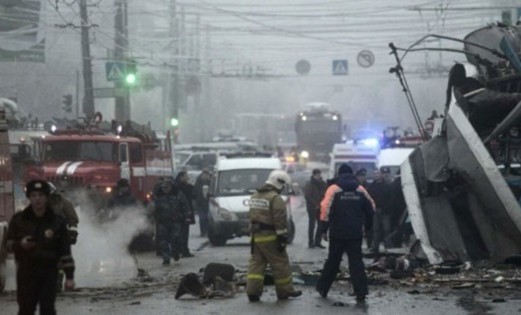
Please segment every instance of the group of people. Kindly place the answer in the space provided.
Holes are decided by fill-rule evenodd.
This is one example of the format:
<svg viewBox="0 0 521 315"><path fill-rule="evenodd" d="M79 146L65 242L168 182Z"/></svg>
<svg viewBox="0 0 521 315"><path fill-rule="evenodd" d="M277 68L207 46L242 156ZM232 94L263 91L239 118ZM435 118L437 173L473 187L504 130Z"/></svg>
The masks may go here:
<svg viewBox="0 0 521 315"><path fill-rule="evenodd" d="M189 174L185 171L180 171L174 179L164 179L159 182L154 189L151 207L151 211L156 223L156 236L159 254L163 257L163 265L169 265L172 258L177 261L182 257L188 258L194 256L190 251L188 246L189 238L189 226L195 224L195 208L198 213L201 236L206 236L208 228L208 218L209 204L208 193L211 177L211 173L205 168L197 178L195 185L191 185Z"/></svg>
<svg viewBox="0 0 521 315"><path fill-rule="evenodd" d="M381 244L386 248L396 248L408 243L412 230L410 222L406 221L408 219L407 214L405 201L401 185L401 179L399 171L394 178L389 167L383 167L375 171L372 183L367 183L365 170L359 170L356 175L359 181L367 190L375 204L375 212L373 228L373 233L366 233L366 243L368 248L374 253L379 253Z"/></svg>
<svg viewBox="0 0 521 315"><path fill-rule="evenodd" d="M310 248L323 247L321 240L329 241L329 252L316 288L321 297L326 297L339 269L343 254L347 254L351 281L358 302L363 302L368 294L367 279L362 258L362 243L364 234L368 237L374 229L373 238L369 237L368 244L374 251L378 251L380 243L385 243L398 214L392 212L389 204L405 206L401 192L399 178L391 183L388 169L381 169L375 175L374 181L367 186L364 171L358 171L356 176L347 164L342 164L338 171L338 176L327 183L323 180L319 170L313 170L311 178L304 190L309 219L308 244ZM30 204L10 220L7 239L8 250L14 252L17 265L17 297L20 308L19 314L33 314L39 303L42 314L55 314L56 284L64 281L59 278L60 270L66 276L65 289L74 289L74 262L71 252L71 244L76 243L78 218L71 203L62 197L50 183L40 180L33 180L26 185L26 194ZM281 170L274 170L264 184L250 198L251 254L247 275L247 295L251 302L259 301L263 292L264 276L268 263L272 269L278 300L299 297L303 292L294 290L286 247L288 236L286 203L281 196L282 189L291 182L289 175ZM182 257L192 257L188 247L189 225L195 224L194 211L194 200L198 212L201 235L206 235L208 227L208 191L212 174L207 170L203 170L193 186L186 171L180 171L174 179L162 179L154 189L151 207L157 225L156 230L160 253L163 259L163 265L169 265L172 258L176 261ZM118 182L115 196L109 202L110 207L136 205L136 200L132 195L128 180L123 179Z"/></svg>
<svg viewBox="0 0 521 315"><path fill-rule="evenodd" d="M364 233L372 230L375 205L369 194L360 183L349 166L345 164L339 168L338 175L328 185L323 181L319 170L314 170L310 182L305 186L306 201L310 218L309 248L322 247L321 240L329 241L329 252L316 288L321 297L326 297L337 274L344 252L348 255L350 275L357 301L363 303L368 293L367 280L362 255L362 242ZM250 199L249 213L251 229L251 255L247 275L247 294L250 302L258 302L262 294L266 268L269 263L272 269L277 296L279 300L301 296L302 292L294 289L290 269L286 246L288 233L286 205L281 195L284 185L289 184L291 180L287 173L281 170L275 170L269 176L265 184L258 188ZM314 228L317 220L319 224L316 232Z"/></svg>
<svg viewBox="0 0 521 315"><path fill-rule="evenodd" d="M70 246L77 243L79 218L73 205L64 195L64 191L59 190L51 183L44 180L32 180L26 184L25 190L29 203L27 207L13 216L8 225L7 242L7 251L13 253L17 266L16 282L19 314L23 315L34 314L38 305L41 314L51 315L56 313L55 306L56 294L64 288L68 290L75 288L74 275L75 267ZM176 261L181 257L193 257L188 245L189 226L195 223L193 200L198 210L201 235L205 236L207 232L209 202L207 196L212 173L204 169L194 185L190 184L190 179L186 171L180 171L174 179L164 179L155 186L151 207L153 216L157 225L156 236L159 242L159 249L164 265L169 264L172 256ZM107 210L117 216L118 209L142 205L133 195L128 179L120 179L117 183L113 194L107 203Z"/></svg>
<svg viewBox="0 0 521 315"><path fill-rule="evenodd" d="M360 185L364 190L375 209L373 221L373 231L365 233L366 245L372 252L379 253L381 243L386 248L400 247L407 242L412 231L410 227L406 222L406 207L404 198L401 187L401 179L399 174L393 179L389 167L383 167L375 171L373 181L368 184L367 177L367 171L363 168L356 171L355 175ZM325 195L327 187L335 181L330 180L329 185L323 179L320 169L313 169L311 177L304 188L304 193L309 220L308 229L308 248L324 248L321 243L320 229L318 225L320 221L320 204Z"/></svg>

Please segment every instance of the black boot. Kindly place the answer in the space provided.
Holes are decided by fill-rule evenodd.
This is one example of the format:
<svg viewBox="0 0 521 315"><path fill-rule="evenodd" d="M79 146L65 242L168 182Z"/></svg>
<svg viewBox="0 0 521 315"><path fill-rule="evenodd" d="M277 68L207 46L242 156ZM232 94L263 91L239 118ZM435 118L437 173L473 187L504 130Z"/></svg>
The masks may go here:
<svg viewBox="0 0 521 315"><path fill-rule="evenodd" d="M259 302L260 300L259 296L253 295L248 295L248 298L250 302Z"/></svg>
<svg viewBox="0 0 521 315"><path fill-rule="evenodd" d="M291 297L292 298L298 297L302 295L302 291L298 290L290 292L288 295L282 296L278 296L278 299L281 300L285 300Z"/></svg>

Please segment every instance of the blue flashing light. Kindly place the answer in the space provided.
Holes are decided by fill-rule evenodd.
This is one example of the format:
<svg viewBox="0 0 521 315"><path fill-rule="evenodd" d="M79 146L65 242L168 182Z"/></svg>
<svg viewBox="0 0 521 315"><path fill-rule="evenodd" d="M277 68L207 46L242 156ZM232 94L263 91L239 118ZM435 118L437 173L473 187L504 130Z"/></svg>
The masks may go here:
<svg viewBox="0 0 521 315"><path fill-rule="evenodd" d="M373 147L377 147L379 144L379 140L376 138L367 138L369 139L364 139L359 142L363 143L365 145Z"/></svg>

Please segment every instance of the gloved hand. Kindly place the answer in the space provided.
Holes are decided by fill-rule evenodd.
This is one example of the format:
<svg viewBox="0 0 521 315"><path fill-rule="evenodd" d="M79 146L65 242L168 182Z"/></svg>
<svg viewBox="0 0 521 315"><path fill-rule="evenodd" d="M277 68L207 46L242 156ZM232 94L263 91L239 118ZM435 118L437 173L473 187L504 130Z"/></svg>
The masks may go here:
<svg viewBox="0 0 521 315"><path fill-rule="evenodd" d="M277 235L277 239L278 245L277 249L282 252L283 251L286 249L287 241L287 235Z"/></svg>

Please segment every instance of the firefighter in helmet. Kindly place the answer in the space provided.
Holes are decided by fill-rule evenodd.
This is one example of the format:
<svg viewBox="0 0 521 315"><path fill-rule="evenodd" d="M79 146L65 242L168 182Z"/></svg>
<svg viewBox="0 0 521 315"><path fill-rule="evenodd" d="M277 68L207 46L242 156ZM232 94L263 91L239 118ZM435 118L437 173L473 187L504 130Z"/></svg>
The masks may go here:
<svg viewBox="0 0 521 315"><path fill-rule="evenodd" d="M274 170L270 174L265 184L259 187L250 199L250 207L249 214L251 230L251 256L248 269L247 278L247 294L250 302L258 302L263 291L264 275L267 264L271 266L273 272L276 291L278 299L286 299L300 296L303 292L294 290L286 247L288 233L287 226L288 221L285 202L280 195L285 184L289 184L291 180L289 176L285 171L279 170Z"/></svg>

